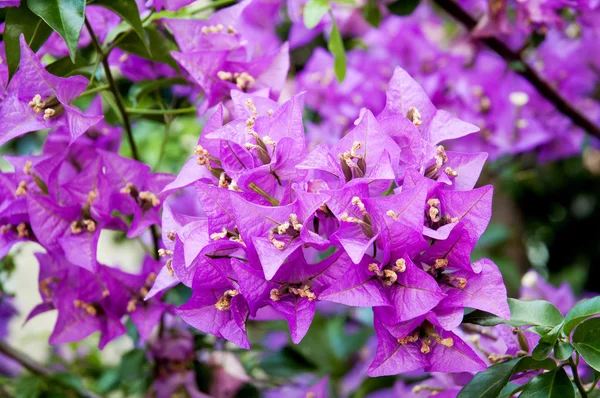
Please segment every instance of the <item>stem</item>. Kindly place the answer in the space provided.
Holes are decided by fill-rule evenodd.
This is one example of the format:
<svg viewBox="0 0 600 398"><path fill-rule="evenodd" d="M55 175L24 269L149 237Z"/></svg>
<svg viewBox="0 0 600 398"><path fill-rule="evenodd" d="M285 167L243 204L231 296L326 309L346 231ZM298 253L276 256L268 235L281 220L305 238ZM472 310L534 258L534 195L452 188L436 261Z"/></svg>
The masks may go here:
<svg viewBox="0 0 600 398"><path fill-rule="evenodd" d="M583 398L587 398L587 392L583 385L578 373L577 365L575 363L571 357L568 362L571 368L573 375L573 380L582 397Z"/></svg>
<svg viewBox="0 0 600 398"><path fill-rule="evenodd" d="M81 93L80 96L85 96L97 93L98 92L106 90L110 88L110 85L106 84L102 84L88 89Z"/></svg>
<svg viewBox="0 0 600 398"><path fill-rule="evenodd" d="M194 14L195 13L222 6L231 4L236 3L236 0L218 0L201 6L196 9L193 9Z"/></svg>
<svg viewBox="0 0 600 398"><path fill-rule="evenodd" d="M132 153L135 160L140 161L139 154L134 139L130 119L123 102L123 100L110 70L108 59L102 49L97 39L89 22L86 17L85 24L90 34L93 44L101 59L106 77L108 81L110 89L114 94L117 107L121 115Z"/></svg>
<svg viewBox="0 0 600 398"><path fill-rule="evenodd" d="M174 115L192 113L196 113L197 109L193 107L186 107L188 108L168 109L146 109L126 108L126 110L129 114L150 115Z"/></svg>
<svg viewBox="0 0 600 398"><path fill-rule="evenodd" d="M516 71L533 85L542 96L552 103L561 113L570 118L573 123L579 126L595 137L600 138L600 128L596 125L576 108L571 104L542 77L531 67L524 61L520 54L513 51L499 39L495 37L479 39L509 63L515 62L520 64L524 69ZM477 25L477 21L471 16L453 0L433 0L436 4L466 27L469 32Z"/></svg>
<svg viewBox="0 0 600 398"><path fill-rule="evenodd" d="M131 150L134 159L139 162L140 158L134 138L130 119L124 104L123 99L119 91L111 72L107 56L103 51L99 42L89 22L86 17L85 24L90 34L94 46L100 57L110 89L113 93L117 107L121 116ZM153 257L158 260L159 237L156 225L152 225L150 228L154 247Z"/></svg>
<svg viewBox="0 0 600 398"><path fill-rule="evenodd" d="M52 371L36 361L25 353L24 353L9 345L5 342L0 340L0 353L1 353L11 358L20 364L26 369L35 374L43 376L48 376L52 375Z"/></svg>
<svg viewBox="0 0 600 398"><path fill-rule="evenodd" d="M46 377L49 377L53 376L53 371L35 360L23 352L11 346L4 341L0 340L0 353L1 353L21 364L24 368L30 371L31 373ZM97 394L89 391L85 391L85 397L94 398L100 398ZM70 388L67 384L62 387Z"/></svg>

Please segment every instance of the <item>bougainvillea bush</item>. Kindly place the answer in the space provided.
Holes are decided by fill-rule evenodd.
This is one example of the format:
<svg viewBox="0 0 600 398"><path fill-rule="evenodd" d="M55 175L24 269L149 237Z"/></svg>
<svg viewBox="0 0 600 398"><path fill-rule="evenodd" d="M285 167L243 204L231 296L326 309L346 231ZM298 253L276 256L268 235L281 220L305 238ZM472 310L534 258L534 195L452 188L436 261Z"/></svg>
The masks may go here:
<svg viewBox="0 0 600 398"><path fill-rule="evenodd" d="M600 298L587 291L576 295L570 284L552 285L538 251L528 248L534 270L507 268L505 254L512 250L494 219L504 218L505 206L492 203L495 186L506 191L506 170L531 162L545 164L585 154L587 169L597 173L600 108L597 89L599 4L593 1L487 1L231 0L13 0L1 2L0 141L3 160L0 185L0 396L313 397L596 397L600 366ZM51 319L46 352L36 352L28 342L14 338L40 318ZM35 305L24 305L22 300L40 296Z"/></svg>

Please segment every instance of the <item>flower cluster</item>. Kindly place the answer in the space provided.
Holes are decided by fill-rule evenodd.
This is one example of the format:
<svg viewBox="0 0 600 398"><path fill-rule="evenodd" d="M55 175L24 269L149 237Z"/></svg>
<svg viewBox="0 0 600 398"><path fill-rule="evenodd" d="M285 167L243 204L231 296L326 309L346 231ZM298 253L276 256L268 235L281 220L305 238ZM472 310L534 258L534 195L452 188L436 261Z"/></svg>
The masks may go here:
<svg viewBox="0 0 600 398"><path fill-rule="evenodd" d="M192 298L175 311L192 326L249 349L246 328L247 321L273 310L288 322L293 343L298 343L307 332L319 301L329 301L352 306L373 307L379 343L378 354L369 371L371 375L395 374L421 368L436 371L477 371L485 366L453 330L460 324L466 306L509 317L505 289L498 269L489 259L470 264L470 253L491 217L492 187L473 188L487 156L446 151L440 143L478 131L476 127L435 108L421 88L405 71L397 68L388 86L385 110L377 117L365 108L351 131L334 146L318 145L308 153L301 117L303 93L278 106L266 97L231 91L236 117L225 124L222 106L211 116L192 156L174 182L165 188L166 193L185 186L195 187L201 215L178 214L167 205L163 214L163 237L168 261L149 295L180 282L192 288Z"/></svg>
<svg viewBox="0 0 600 398"><path fill-rule="evenodd" d="M314 52L303 71L298 76L298 90L308 90L307 105L322 117L321 124L309 127L309 134L317 140L324 140L322 131L334 131L337 136L342 136L360 108L367 107L377 113L385 107L385 86L392 74L394 66L400 66L409 72L424 88L436 105L455 112L462 119L471 121L481 128L479 132L452 143L453 149L471 152L478 151L488 152L492 160L502 156L534 151L542 162L580 154L584 139L584 132L575 126L538 92L518 71L507 68L506 61L473 39L473 34L461 33L448 37L446 21L434 11L428 3L424 2L410 16L402 17L391 15L385 17L378 28L371 28L356 36L363 45L348 52L348 69L346 78L341 84L336 81L333 69L333 57L321 48ZM544 26L543 42L536 48L529 48L528 36L510 36L511 48L527 50L525 58L549 83L593 121L600 122L600 111L593 86L580 83L597 77L598 63L594 50L598 28L593 24L586 29L585 12L575 19L558 27ZM539 2L518 0L517 6L527 8L535 7ZM562 2L544 2L542 6L563 7ZM486 6L505 2L470 1ZM497 36L502 32L490 32Z"/></svg>
<svg viewBox="0 0 600 398"><path fill-rule="evenodd" d="M40 264L39 289L43 302L33 309L29 318L52 309L58 310L58 320L50 340L52 344L77 341L97 331L101 331L100 347L126 331L120 319L127 313L138 327L143 338L148 338L167 306L158 300L143 301L152 286L161 264L149 257L145 259L141 273L134 275L99 263L97 259L98 241L103 230L123 231L131 239L143 235L149 227L160 223L159 211L164 197L160 192L174 177L166 174L152 173L149 166L117 154L121 139L121 130L103 122L101 105L97 100L83 113L70 104L70 100L85 89L87 79L80 77L62 79L47 73L22 38L21 45L22 58L19 71L12 79L0 108L3 119L3 141L28 131L46 128L53 128L40 155L6 156L15 171L0 174L0 257L6 256L13 245L23 241L38 242L47 252L36 254Z"/></svg>
<svg viewBox="0 0 600 398"><path fill-rule="evenodd" d="M339 384L342 397L356 390L363 377L405 374L427 377L413 384L397 381L390 396L474 395L472 386L504 367L507 376L491 385L500 391L512 380L520 391L539 384L530 377L559 378L571 389L568 366L583 397L582 377L591 376L579 355L600 371L598 359L584 349L595 344L600 300L578 304L566 284L556 289L531 272L523 278L521 298L548 300L530 302L509 299L498 266L474 251L491 220L493 187L477 184L489 152L492 158L534 151L541 161L579 154L584 139L571 114L542 95L517 68L532 65L567 104L592 124L600 118L596 89L590 86L599 66L596 47L595 1L462 0L451 3L479 17L479 25L452 31L430 2L425 1L409 16L400 17L407 2L274 0L196 2L191 0L124 0L120 2L67 2L79 34L55 23L59 11L24 1L0 0L0 8L10 7L0 50L0 145L9 152L28 132L44 140L38 151L4 156L10 167L0 172L0 258L2 267L17 243L31 242L44 250L35 254L40 267L37 288L41 299L26 319L54 310L58 317L49 341L61 357L65 346L98 332L100 350L120 335L129 334L135 346L131 356L140 363L145 392L162 398L183 393L194 397L243 395L243 388L259 388L269 396L327 397L330 373ZM257 339L265 344L260 350L239 355L262 361L267 351L303 350L289 346L287 332L265 328L267 337L249 334L273 319L287 323L292 344L312 339L310 326L324 322L321 314L332 315L343 333L366 328L365 345L345 366L346 373L320 367L313 375L294 376L294 384L279 383L240 365L234 345L248 351ZM102 234L137 241L146 252L135 269L105 262L99 246ZM52 381L60 378L0 342L0 352ZM16 311L0 280L0 340ZM165 126L157 166L149 167L148 141L154 141L155 122ZM479 44L490 36L503 45L518 65L511 65ZM178 158L170 168L158 167L170 144L179 146ZM17 374L21 367L0 357L0 373ZM203 123L198 141L180 132ZM306 49L322 39L328 40L327 48ZM202 380L203 367L210 368L210 383ZM34 32L24 28L21 19L37 27ZM126 137L131 158L120 147ZM158 170L179 170L176 176ZM328 325L327 334L339 333Z"/></svg>

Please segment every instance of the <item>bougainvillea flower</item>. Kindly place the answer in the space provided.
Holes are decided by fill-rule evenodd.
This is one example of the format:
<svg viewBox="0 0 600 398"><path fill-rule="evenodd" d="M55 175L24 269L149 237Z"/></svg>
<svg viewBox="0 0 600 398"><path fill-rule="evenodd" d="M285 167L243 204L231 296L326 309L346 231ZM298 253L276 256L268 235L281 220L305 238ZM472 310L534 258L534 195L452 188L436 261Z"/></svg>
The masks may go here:
<svg viewBox="0 0 600 398"><path fill-rule="evenodd" d="M374 323L378 339L378 345L376 355L368 371L368 376L380 376L396 374L422 369L428 372L475 372L485 369L486 365L468 345L455 334L442 328L435 322L424 316L390 327L386 326L376 315Z"/></svg>
<svg viewBox="0 0 600 398"><path fill-rule="evenodd" d="M106 268L105 271L112 276L107 281L107 289L114 295L118 292L123 293L122 297L118 297L118 303L122 306L126 306L126 311L137 328L142 339L147 340L150 336L155 326L157 326L168 305L162 302L159 294L156 298L149 300L144 299L153 285L157 275L162 265L151 257L147 256L143 262L140 274L130 274L114 268ZM118 313L122 312L122 307L114 312ZM113 301L117 302L116 296Z"/></svg>
<svg viewBox="0 0 600 398"><path fill-rule="evenodd" d="M62 281L54 292L53 301L58 312L58 318L52 334L49 339L50 344L57 344L78 341L95 332L100 331L99 349L103 349L108 342L121 335L125 334L126 330L119 318L123 315L125 311L113 312L114 309L126 304L119 301L125 293L115 284L111 283L111 289L108 288L110 276L101 266L97 275L76 266L70 273L70 277Z"/></svg>
<svg viewBox="0 0 600 398"><path fill-rule="evenodd" d="M176 309L176 313L186 322L199 330L228 340L240 347L249 349L250 347L246 334L246 323L249 313L247 304L243 297L233 285L219 287L209 290L202 290L194 291L188 302Z"/></svg>
<svg viewBox="0 0 600 398"><path fill-rule="evenodd" d="M445 110L438 110L431 102L422 88L407 72L400 68L396 68L388 86L386 94L387 98L385 108L379 118L394 115L403 115L419 128L424 139L433 144L448 140L458 138L479 131L477 127L469 123L463 122Z"/></svg>
<svg viewBox="0 0 600 398"><path fill-rule="evenodd" d="M253 269L252 266L236 259L232 260L233 269L237 276L241 292L247 300L253 314L262 306L269 305L282 315L289 325L292 341L296 344L300 342L307 333L315 313L317 301L321 293L330 286L336 280L340 278L347 265L341 252L336 253L324 260L314 264L308 264L301 249L297 249L290 258L278 271L270 281L266 280L263 273L259 270Z"/></svg>
<svg viewBox="0 0 600 398"><path fill-rule="evenodd" d="M60 78L47 72L35 54L28 46L22 35L21 40L21 58L19 69L11 81L6 92L6 97L0 105L0 116L3 121L0 131L0 146L11 139L32 131L64 126L69 129L70 137L70 143L74 141L92 126L102 119L102 115L87 116L70 103L86 89L88 81L80 75L67 78Z"/></svg>
<svg viewBox="0 0 600 398"><path fill-rule="evenodd" d="M1 0L0 3L0 8L11 7L19 7L20 3L20 0Z"/></svg>
<svg viewBox="0 0 600 398"><path fill-rule="evenodd" d="M436 306L446 296L433 278L410 261L410 259L399 257L393 263L382 265L369 256L365 256L360 264L356 265L349 262L343 278L338 280L320 295L320 299L352 306L383 307L381 311L386 314L387 322L393 324L421 316Z"/></svg>
<svg viewBox="0 0 600 398"><path fill-rule="evenodd" d="M133 219L126 235L130 238L138 236L146 230L149 226L160 223L159 210L166 194L162 193L164 187L174 179L173 175L158 173L150 173L150 167L144 164L131 159L125 158L111 152L101 151L103 162L106 168L106 176L113 191L110 199L112 208L119 210L123 215L132 215Z"/></svg>

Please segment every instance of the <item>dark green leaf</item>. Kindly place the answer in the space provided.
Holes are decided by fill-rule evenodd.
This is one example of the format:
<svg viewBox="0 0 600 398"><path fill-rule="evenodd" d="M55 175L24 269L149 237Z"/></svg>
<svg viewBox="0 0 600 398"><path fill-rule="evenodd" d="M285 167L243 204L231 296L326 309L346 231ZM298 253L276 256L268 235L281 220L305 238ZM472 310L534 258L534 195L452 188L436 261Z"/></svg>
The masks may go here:
<svg viewBox="0 0 600 398"><path fill-rule="evenodd" d="M334 19L332 17L332 31L329 40L328 44L328 48L331 53L334 57L334 70L338 80L340 83L344 80L346 73L346 56L343 41L337 25Z"/></svg>
<svg viewBox="0 0 600 398"><path fill-rule="evenodd" d="M27 4L30 10L41 18L64 39L67 45L72 61L75 62L75 54L85 17L85 8L86 4L85 0L27 0Z"/></svg>
<svg viewBox="0 0 600 398"><path fill-rule="evenodd" d="M260 391L254 386L252 384L246 383L238 390L234 397L235 398L260 398L261 396Z"/></svg>
<svg viewBox="0 0 600 398"><path fill-rule="evenodd" d="M142 378L143 376L145 366L148 362L146 358L146 351L142 349L135 349L128 352L121 358L120 369L119 368L120 379L126 382L131 382Z"/></svg>
<svg viewBox="0 0 600 398"><path fill-rule="evenodd" d="M510 69L517 72L521 72L525 71L525 67L523 63L520 61L511 61L509 64Z"/></svg>
<svg viewBox="0 0 600 398"><path fill-rule="evenodd" d="M34 52L38 50L51 34L52 30L43 20L29 10L24 1L19 8L14 7L8 8L6 15L6 23L4 31L3 38L5 45L6 60L9 68L9 77L11 77L18 68L20 57L20 45L19 38L22 33L28 45Z"/></svg>
<svg viewBox="0 0 600 398"><path fill-rule="evenodd" d="M309 29L312 29L318 25L324 15L326 14L330 7L328 0L309 0L304 7L303 16L305 26Z"/></svg>
<svg viewBox="0 0 600 398"><path fill-rule="evenodd" d="M354 333L348 333L345 327L346 323L345 319L341 317L336 317L326 323L326 327L325 331L329 340L329 344L331 347L334 355L339 359L346 359L361 349L372 334L372 328L368 327L362 327Z"/></svg>
<svg viewBox="0 0 600 398"><path fill-rule="evenodd" d="M41 395L45 388L44 381L41 376L33 375L27 375L20 378L16 386L15 397L18 398L37 398Z"/></svg>
<svg viewBox="0 0 600 398"><path fill-rule="evenodd" d="M521 398L575 398L575 393L574 388L563 367L544 373L542 373L531 380L519 396Z"/></svg>
<svg viewBox="0 0 600 398"><path fill-rule="evenodd" d="M548 357L552 351L553 347L553 345L547 343L541 342L533 349L532 353L532 357L537 360L542 360Z"/></svg>
<svg viewBox="0 0 600 398"><path fill-rule="evenodd" d="M522 386L519 385L512 382L509 382L502 391L500 395L499 394L499 398L511 398L514 396L516 392L520 390Z"/></svg>
<svg viewBox="0 0 600 398"><path fill-rule="evenodd" d="M558 360L564 361L571 357L573 350L573 346L567 341L559 341L561 340L557 341L554 347L554 357Z"/></svg>
<svg viewBox="0 0 600 398"><path fill-rule="evenodd" d="M83 74L84 70L93 66L88 60L78 57L74 64L68 56L59 59L52 63L46 68L48 72L53 74L57 76L66 77L71 76L77 74Z"/></svg>
<svg viewBox="0 0 600 398"><path fill-rule="evenodd" d="M154 27L150 26L144 28L144 32L151 44L150 47L150 52L142 40L136 35L128 35L119 42L118 47L126 51L150 60L168 64L177 70L178 68L176 61L171 57L170 52L178 49L175 43Z"/></svg>
<svg viewBox="0 0 600 398"><path fill-rule="evenodd" d="M483 311L474 311L468 314L464 318L463 323L471 323L486 326L494 326L500 324L507 324L515 327L524 326L531 326L544 327L536 329L537 333L542 334L547 333L561 323L563 320L561 313L551 303L541 300L525 301L509 298L508 301L511 312L511 320L506 320Z"/></svg>
<svg viewBox="0 0 600 398"><path fill-rule="evenodd" d="M127 335L132 339L133 345L134 346L138 346L138 344L140 337L137 327L129 317L126 322L125 326L126 326Z"/></svg>
<svg viewBox="0 0 600 398"><path fill-rule="evenodd" d="M563 331L565 335L569 336L572 330L581 322L590 317L595 315L600 314L600 295L591 299L585 300L578 303L569 311L565 317L565 321Z"/></svg>
<svg viewBox="0 0 600 398"><path fill-rule="evenodd" d="M210 367L206 364L199 361L194 361L194 368L196 383L198 387L202 391L209 391L210 386L212 378L212 371Z"/></svg>
<svg viewBox="0 0 600 398"><path fill-rule="evenodd" d="M546 37L546 34L540 31L535 31L530 35L529 39L530 45L534 48L536 48L540 46L544 41Z"/></svg>
<svg viewBox="0 0 600 398"><path fill-rule="evenodd" d="M581 323L575 330L572 341L575 348L580 355L584 358L588 365L597 371L600 371L600 318L592 318Z"/></svg>
<svg viewBox="0 0 600 398"><path fill-rule="evenodd" d="M479 325L484 326L493 326L504 323L508 322L508 321L490 313L483 311L479 310L475 310L465 315L463 319L462 323L467 323Z"/></svg>
<svg viewBox="0 0 600 398"><path fill-rule="evenodd" d="M133 29L140 39L147 45L148 45L147 39L144 33L142 22L139 15L140 14L135 0L94 0L91 4L103 6L113 11L130 24Z"/></svg>
<svg viewBox="0 0 600 398"><path fill-rule="evenodd" d="M313 372L317 369L313 364L307 361L304 357L294 350L288 347L284 347L283 349L265 357L261 363L261 368L269 375L281 377L292 377L304 373Z"/></svg>
<svg viewBox="0 0 600 398"><path fill-rule="evenodd" d="M192 290L188 287L180 283L173 288L168 290L164 297L164 302L177 306L179 306L187 302L191 296Z"/></svg>
<svg viewBox="0 0 600 398"><path fill-rule="evenodd" d="M377 0L369 0L363 9L362 14L365 20L370 24L375 27L379 27L382 17L381 11L378 4Z"/></svg>
<svg viewBox="0 0 600 398"><path fill-rule="evenodd" d="M66 388L77 392L83 396L87 393L82 382L80 378L73 375L69 373L57 373L52 375L51 380L53 382L55 382Z"/></svg>
<svg viewBox="0 0 600 398"><path fill-rule="evenodd" d="M118 385L120 381L120 373L115 369L110 369L103 373L99 378L96 383L96 390L101 394L105 394L115 389Z"/></svg>
<svg viewBox="0 0 600 398"><path fill-rule="evenodd" d="M542 361L537 361L530 357L521 357L497 364L490 367L484 371L477 373L473 378L461 391L458 395L458 398L469 398L473 397L484 398L497 398L502 392L509 381L511 376L520 372L531 369L552 369L556 368L556 364L553 360L549 359Z"/></svg>
<svg viewBox="0 0 600 398"><path fill-rule="evenodd" d="M402 16L411 14L415 10L419 4L421 0L398 0L391 3L387 6L389 11L393 14Z"/></svg>
<svg viewBox="0 0 600 398"><path fill-rule="evenodd" d="M179 84L184 85L189 84L185 79L178 77L173 77L171 78L162 78L153 80L149 80L141 81L136 83L130 88L129 97L134 107L137 106L138 101L146 95L156 90L166 87L170 87L174 85Z"/></svg>

